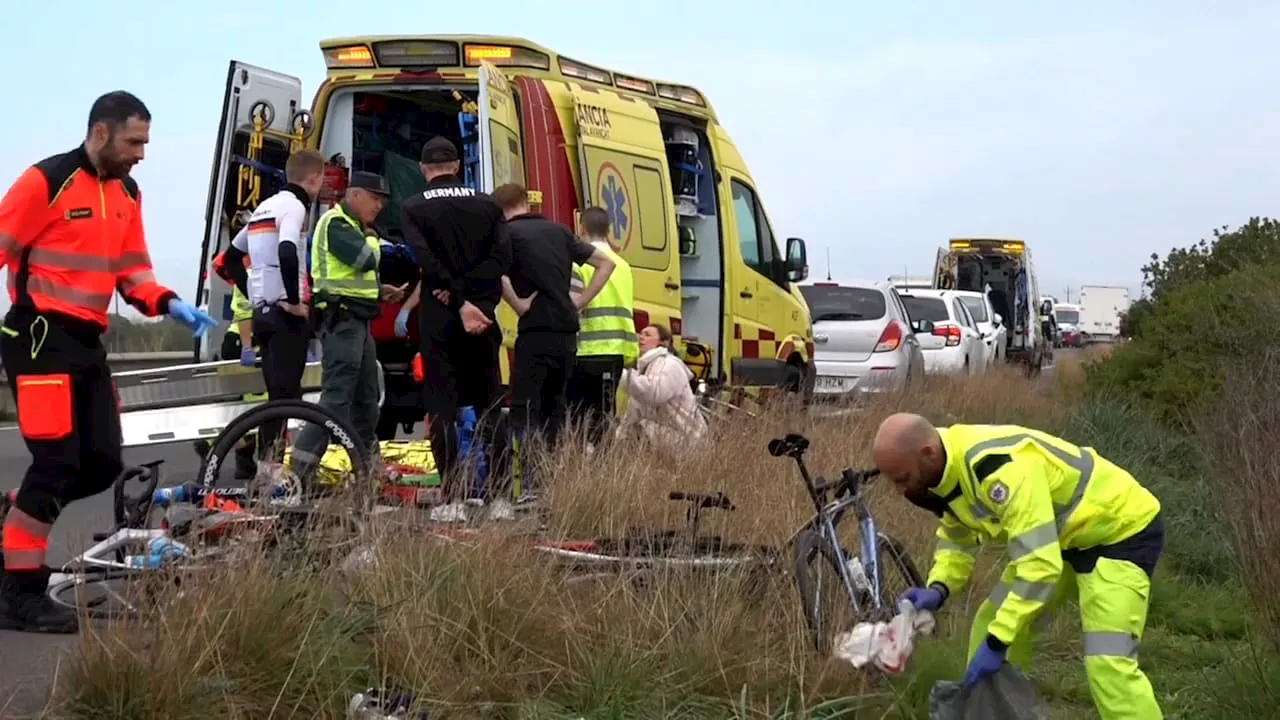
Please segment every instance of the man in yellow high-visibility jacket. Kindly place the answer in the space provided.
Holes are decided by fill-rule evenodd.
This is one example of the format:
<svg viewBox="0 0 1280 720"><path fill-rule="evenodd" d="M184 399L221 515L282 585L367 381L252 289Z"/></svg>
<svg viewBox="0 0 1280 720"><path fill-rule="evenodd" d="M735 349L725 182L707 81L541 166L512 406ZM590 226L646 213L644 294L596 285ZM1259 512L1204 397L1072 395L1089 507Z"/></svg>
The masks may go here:
<svg viewBox="0 0 1280 720"><path fill-rule="evenodd" d="M638 356L638 343L634 318L634 296L632 271L628 263L612 249L607 239L610 220L603 208L591 207L581 214L582 234L587 242L604 253L614 262L614 269L602 291L581 310L577 349L577 361L567 389L567 398L571 415L575 422L585 426L589 442L595 445L602 439L608 422L616 412L617 389L623 368L634 365ZM571 292L579 292L589 284L595 270L589 264L574 265L574 275L571 281Z"/></svg>
<svg viewBox="0 0 1280 720"><path fill-rule="evenodd" d="M380 314L379 299L385 295L399 301L399 290L381 287L379 280L380 241L369 228L391 193L384 177L373 173L358 171L352 173L344 199L317 219L311 247L314 311L318 318L321 352L322 388L318 404L350 423L358 435L357 441L375 451L377 447L376 427L379 413L379 381L376 350L369 323ZM309 424L299 433L292 450L292 469L305 483L318 466L328 446L329 434L321 425Z"/></svg>
<svg viewBox="0 0 1280 720"><path fill-rule="evenodd" d="M883 421L874 443L875 463L910 501L938 515L937 544L926 588L913 588L903 595L919 609L937 610L948 597L963 590L972 572L979 541L1006 543L1010 560L999 585L980 606L971 629L966 687L1001 668L1007 657L1023 668L1029 665L1033 622L1045 609L1057 606L1072 592L1078 593L1084 633L1084 657L1093 701L1103 719L1122 718L1153 720L1162 717L1151 684L1137 663L1138 645L1144 631L1154 570L1163 548L1164 531L1159 500L1123 469L1086 447L1079 447L1052 435L1020 426L964 425L936 428L919 416L900 412Z"/></svg>

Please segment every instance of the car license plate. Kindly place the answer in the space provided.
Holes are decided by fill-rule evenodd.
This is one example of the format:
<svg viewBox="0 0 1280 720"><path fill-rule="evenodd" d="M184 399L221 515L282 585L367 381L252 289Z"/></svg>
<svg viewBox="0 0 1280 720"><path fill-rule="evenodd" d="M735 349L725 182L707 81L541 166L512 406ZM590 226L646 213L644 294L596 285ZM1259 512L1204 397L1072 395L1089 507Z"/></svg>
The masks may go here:
<svg viewBox="0 0 1280 720"><path fill-rule="evenodd" d="M824 392L843 392L852 388L856 381L856 378L835 376L818 376L816 380L815 389Z"/></svg>

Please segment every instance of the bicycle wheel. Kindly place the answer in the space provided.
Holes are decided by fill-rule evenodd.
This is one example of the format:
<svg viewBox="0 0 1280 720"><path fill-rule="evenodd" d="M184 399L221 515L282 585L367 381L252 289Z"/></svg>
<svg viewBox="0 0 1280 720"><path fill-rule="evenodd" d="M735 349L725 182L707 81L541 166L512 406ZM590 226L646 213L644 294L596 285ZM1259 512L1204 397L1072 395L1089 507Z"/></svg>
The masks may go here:
<svg viewBox="0 0 1280 720"><path fill-rule="evenodd" d="M115 620L137 618L151 601L149 589L137 581L158 579L156 572L90 568L83 571L67 574L60 580L50 583L47 592L48 596L55 604L72 609L92 619Z"/></svg>
<svg viewBox="0 0 1280 720"><path fill-rule="evenodd" d="M199 470L198 481L206 488L216 487L219 471L224 463L232 456L238 443L247 435L265 422L296 420L322 426L328 431L331 443L339 444L347 454L355 481L355 493L360 513L367 513L373 505L371 448L363 448L357 439L358 434L350 424L319 405L300 400L278 400L265 403L239 416L216 437Z"/></svg>
<svg viewBox="0 0 1280 720"><path fill-rule="evenodd" d="M836 633L849 630L859 621L888 621L896 612L896 598L907 589L923 585L923 579L901 543L887 535L879 534L877 538L877 557L881 571L881 584L878 610L869 588L860 588L856 599L860 614L855 614L853 599L849 597L838 567L838 559L833 547L815 530L806 530L798 535L793 548L796 582L806 623L815 649L820 652L829 652ZM855 559L860 556L845 549L845 558Z"/></svg>

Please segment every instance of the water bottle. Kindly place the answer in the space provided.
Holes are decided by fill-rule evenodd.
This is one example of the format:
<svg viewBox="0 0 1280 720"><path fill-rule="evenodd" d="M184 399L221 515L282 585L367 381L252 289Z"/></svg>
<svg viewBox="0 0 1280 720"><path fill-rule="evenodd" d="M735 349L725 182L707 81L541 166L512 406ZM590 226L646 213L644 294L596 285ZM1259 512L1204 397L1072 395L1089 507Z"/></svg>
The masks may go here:
<svg viewBox="0 0 1280 720"><path fill-rule="evenodd" d="M847 560L846 567L856 590L862 593L867 593L871 591L870 583L860 558L851 555Z"/></svg>
<svg viewBox="0 0 1280 720"><path fill-rule="evenodd" d="M185 559L188 555L187 550L181 545L167 537L155 537L148 542L146 555L127 555L124 561L127 566L137 569L156 569L171 561Z"/></svg>
<svg viewBox="0 0 1280 720"><path fill-rule="evenodd" d="M180 503L188 501L188 495L184 486L177 486L175 487L161 488L154 491L152 500L154 505L161 507L167 507L173 503Z"/></svg>

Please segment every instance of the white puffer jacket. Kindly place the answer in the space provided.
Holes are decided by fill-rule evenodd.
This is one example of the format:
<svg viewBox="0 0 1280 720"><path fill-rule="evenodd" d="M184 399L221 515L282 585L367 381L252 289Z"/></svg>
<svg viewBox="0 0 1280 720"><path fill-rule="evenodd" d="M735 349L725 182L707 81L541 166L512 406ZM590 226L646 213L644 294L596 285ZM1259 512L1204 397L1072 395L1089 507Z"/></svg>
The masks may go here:
<svg viewBox="0 0 1280 720"><path fill-rule="evenodd" d="M691 385L693 374L683 362L662 346L646 351L638 360L636 370L626 369L621 380L627 396L627 407L619 429L620 434L638 430L652 443L673 447L687 446L690 441L700 440L706 433L706 423L698 409Z"/></svg>

